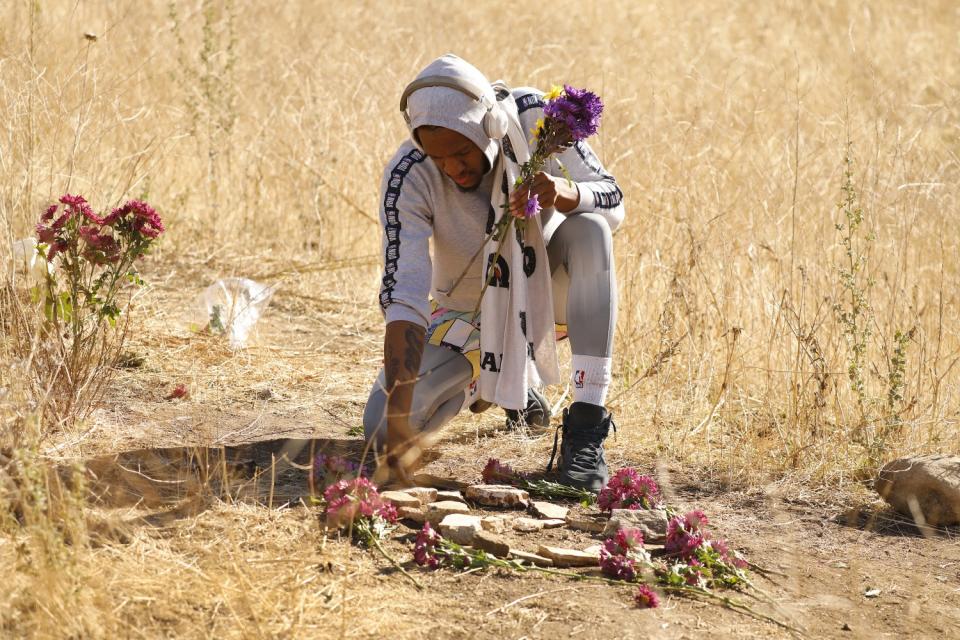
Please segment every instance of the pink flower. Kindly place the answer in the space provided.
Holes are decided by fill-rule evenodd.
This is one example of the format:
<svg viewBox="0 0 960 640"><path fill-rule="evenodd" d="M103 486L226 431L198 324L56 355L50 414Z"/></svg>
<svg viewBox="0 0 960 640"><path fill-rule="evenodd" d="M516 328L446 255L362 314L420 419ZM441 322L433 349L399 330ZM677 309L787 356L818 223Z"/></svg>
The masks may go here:
<svg viewBox="0 0 960 640"><path fill-rule="evenodd" d="M342 479L326 488L324 495L324 500L326 504L325 514L327 525L333 527L345 527L360 517L372 518L377 517L392 523L396 521L397 515L395 507L381 498L374 484L362 476L348 481Z"/></svg>
<svg viewBox="0 0 960 640"><path fill-rule="evenodd" d="M418 565L427 567L431 569L437 569L441 564L441 559L436 552L436 548L442 539L439 533L434 530L427 521L417 536L414 548L414 558Z"/></svg>
<svg viewBox="0 0 960 640"><path fill-rule="evenodd" d="M605 511L624 508L631 509L652 509L659 505L660 499L659 487L651 477L640 474L637 470L630 468L625 468L617 471L600 493L597 500L598 506Z"/></svg>
<svg viewBox="0 0 960 640"><path fill-rule="evenodd" d="M58 253L64 252L68 248L68 244L65 240L57 239L52 242L48 251L46 258L47 262L51 262L55 258Z"/></svg>
<svg viewBox="0 0 960 640"><path fill-rule="evenodd" d="M64 194L60 199L60 203L64 204L69 212L73 215L79 214L98 225L104 225L104 219L94 213L92 209L84 198L79 195Z"/></svg>
<svg viewBox="0 0 960 640"><path fill-rule="evenodd" d="M502 463L497 459L490 458L483 470L481 475L484 483L491 484L514 484L523 479L523 474L515 471L508 464Z"/></svg>
<svg viewBox="0 0 960 640"><path fill-rule="evenodd" d="M156 239L165 229L162 220L155 210L146 202L139 200L130 200L122 206L115 209L104 219L104 224L117 227L127 228L149 238Z"/></svg>
<svg viewBox="0 0 960 640"><path fill-rule="evenodd" d="M667 553L686 559L692 558L698 549L708 542L705 527L708 523L708 519L702 510L694 510L682 516L677 516L671 519L668 524L666 544L664 548Z"/></svg>
<svg viewBox="0 0 960 640"><path fill-rule="evenodd" d="M659 606L660 602L659 596L647 585L640 585L634 597L635 601L640 608L656 608Z"/></svg>
<svg viewBox="0 0 960 640"><path fill-rule="evenodd" d="M618 530L615 536L606 540L600 552L600 565L603 573L613 578L631 581L635 579L636 575L635 560L643 555L643 537L640 529L630 528Z"/></svg>

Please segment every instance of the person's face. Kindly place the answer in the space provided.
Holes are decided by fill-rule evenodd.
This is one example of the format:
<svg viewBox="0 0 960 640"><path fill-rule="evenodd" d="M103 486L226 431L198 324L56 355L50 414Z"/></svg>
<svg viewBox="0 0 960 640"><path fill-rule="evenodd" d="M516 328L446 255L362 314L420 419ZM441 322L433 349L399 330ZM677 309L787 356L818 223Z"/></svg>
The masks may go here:
<svg viewBox="0 0 960 640"><path fill-rule="evenodd" d="M441 171L458 185L462 190L475 190L480 184L486 171L486 159L482 150L467 138L461 134L446 128L418 128L417 133L421 147Z"/></svg>

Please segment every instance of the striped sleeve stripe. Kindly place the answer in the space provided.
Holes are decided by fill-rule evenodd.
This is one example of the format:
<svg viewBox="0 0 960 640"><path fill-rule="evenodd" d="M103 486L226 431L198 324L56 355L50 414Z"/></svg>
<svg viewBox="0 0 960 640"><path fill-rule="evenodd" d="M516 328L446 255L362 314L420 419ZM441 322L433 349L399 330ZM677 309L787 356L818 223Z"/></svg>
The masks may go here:
<svg viewBox="0 0 960 640"><path fill-rule="evenodd" d="M387 241L385 252L385 267L380 296L380 305L383 310L393 302L393 292L396 285L395 275L398 268L400 245L401 222L399 218L399 210L397 205L404 180L413 166L425 160L425 155L417 149L413 149L401 158L399 162L393 167L385 192L383 204L386 222L385 231Z"/></svg>
<svg viewBox="0 0 960 640"><path fill-rule="evenodd" d="M519 115L532 108L543 108L544 104L540 96L536 94L526 94L516 99L516 102Z"/></svg>
<svg viewBox="0 0 960 640"><path fill-rule="evenodd" d="M616 183L604 181L595 187L593 191L594 197L594 204L596 209L613 209L621 205L623 198L622 192ZM602 185L602 189L596 188Z"/></svg>

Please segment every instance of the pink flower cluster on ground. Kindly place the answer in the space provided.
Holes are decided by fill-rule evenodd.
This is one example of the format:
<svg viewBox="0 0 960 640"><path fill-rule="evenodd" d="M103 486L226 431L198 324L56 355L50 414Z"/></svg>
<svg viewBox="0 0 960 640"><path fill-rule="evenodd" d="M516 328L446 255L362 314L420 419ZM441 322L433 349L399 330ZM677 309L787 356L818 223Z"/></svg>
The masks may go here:
<svg viewBox="0 0 960 640"><path fill-rule="evenodd" d="M661 499L659 487L650 476L642 475L636 470L631 468L624 468L617 471L598 495L597 504L601 510L608 511L615 509L652 509L659 505Z"/></svg>
<svg viewBox="0 0 960 640"><path fill-rule="evenodd" d="M329 486L324 493L324 500L326 504L325 515L327 526L335 528L345 527L359 518L380 518L392 523L397 521L397 513L395 507L382 499L373 483L364 477L358 477L351 480L340 480Z"/></svg>
<svg viewBox="0 0 960 640"><path fill-rule="evenodd" d="M646 554L643 547L644 541L643 536L640 530L632 528L625 528L617 531L614 537L606 539L600 551L600 566L603 573L613 578L630 581L636 579L636 560Z"/></svg>
<svg viewBox="0 0 960 640"><path fill-rule="evenodd" d="M417 564L432 569L436 569L440 567L442 561L436 549L442 539L439 533L431 527L430 523L426 522L418 534L416 538L414 549L414 559Z"/></svg>
<svg viewBox="0 0 960 640"><path fill-rule="evenodd" d="M722 562L740 569L746 568L747 563L731 550L726 540L711 540L707 535L707 526L710 522L702 511L697 509L682 516L672 517L667 525L667 541L663 548L667 553L683 560L693 567L702 566L701 559L704 551L711 552Z"/></svg>
<svg viewBox="0 0 960 640"><path fill-rule="evenodd" d="M498 459L490 458L488 461L481 474L483 482L487 484L514 484L524 479L523 474L512 469L510 465L505 463L501 463Z"/></svg>

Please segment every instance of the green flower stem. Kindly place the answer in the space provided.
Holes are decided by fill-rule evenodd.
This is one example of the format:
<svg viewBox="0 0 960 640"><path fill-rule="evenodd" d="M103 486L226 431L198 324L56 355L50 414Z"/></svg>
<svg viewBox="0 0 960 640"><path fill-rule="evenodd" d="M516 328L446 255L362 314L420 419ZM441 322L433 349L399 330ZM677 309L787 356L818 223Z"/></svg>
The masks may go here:
<svg viewBox="0 0 960 640"><path fill-rule="evenodd" d="M446 539L442 539L437 549L453 561L455 565L460 564L473 570L490 567L494 567L523 572L535 572L580 581L600 582L614 586L627 587L634 587L642 583L600 576L582 574L573 572L522 564L515 560L500 559L483 551L469 551L463 547ZM771 616L761 613L739 600L698 587L685 585L666 585L658 582L657 586L666 592L697 597L717 603L729 609L760 620L769 622L792 632L802 635L802 631ZM652 564L646 568L654 568Z"/></svg>
<svg viewBox="0 0 960 640"><path fill-rule="evenodd" d="M383 557L415 586L418 590L422 591L424 587L414 576L404 569L402 565L386 552L386 551L380 543L378 536L372 531L364 519L360 519L355 523L356 529L364 541L364 542L376 549Z"/></svg>
<svg viewBox="0 0 960 640"><path fill-rule="evenodd" d="M515 483L518 487L527 491L532 495L550 498L560 498L573 499L582 503L591 504L596 500L596 496L592 492L544 480L529 480L523 479Z"/></svg>

